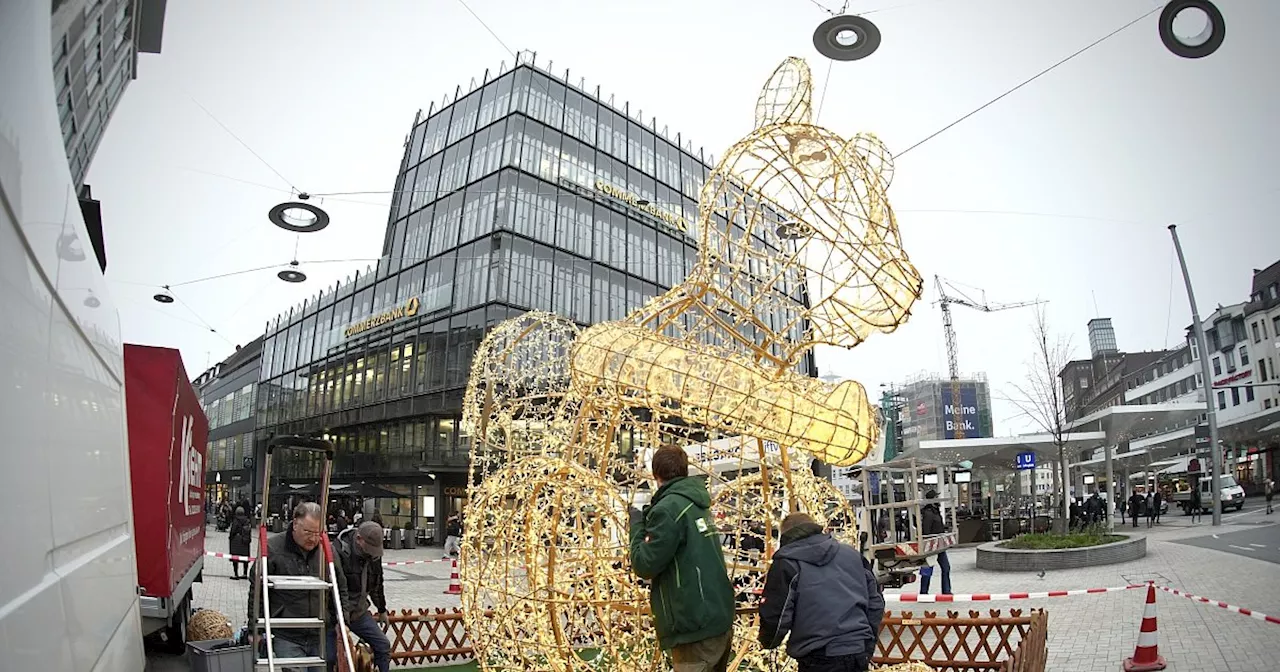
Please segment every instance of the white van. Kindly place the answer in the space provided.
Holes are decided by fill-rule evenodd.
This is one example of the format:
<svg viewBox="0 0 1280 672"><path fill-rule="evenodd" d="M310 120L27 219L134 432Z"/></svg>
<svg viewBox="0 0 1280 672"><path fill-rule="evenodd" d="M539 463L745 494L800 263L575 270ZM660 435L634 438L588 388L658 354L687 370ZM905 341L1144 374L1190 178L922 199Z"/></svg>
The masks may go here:
<svg viewBox="0 0 1280 672"><path fill-rule="evenodd" d="M1245 496L1244 490L1230 474L1221 474L1220 496L1223 511L1232 506L1238 511L1243 508ZM1212 501L1212 478L1203 478L1199 483L1202 507L1202 512L1210 512L1209 505Z"/></svg>

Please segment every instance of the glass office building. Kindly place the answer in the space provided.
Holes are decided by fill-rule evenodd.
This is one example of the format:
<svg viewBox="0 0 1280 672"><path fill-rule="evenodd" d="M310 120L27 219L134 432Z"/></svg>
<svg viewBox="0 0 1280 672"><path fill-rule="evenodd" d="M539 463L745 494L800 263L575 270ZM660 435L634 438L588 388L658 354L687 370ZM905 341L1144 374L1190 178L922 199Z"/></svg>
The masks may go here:
<svg viewBox="0 0 1280 672"><path fill-rule="evenodd" d="M338 446L335 482L368 481L404 494L404 500L382 504L384 522L425 527L460 508L467 480L468 442L459 432L461 404L473 354L490 326L530 310L552 311L583 325L619 318L684 278L695 263L697 197L708 172L707 162L687 144L636 120L626 104L617 108L594 94L543 71L523 55L516 65L416 120L407 140L378 266L323 293L270 323L264 338L257 411L259 446L274 434L328 433ZM278 474L295 481L314 479L315 465L299 457L277 460ZM810 375L817 373L811 358L802 367Z"/></svg>

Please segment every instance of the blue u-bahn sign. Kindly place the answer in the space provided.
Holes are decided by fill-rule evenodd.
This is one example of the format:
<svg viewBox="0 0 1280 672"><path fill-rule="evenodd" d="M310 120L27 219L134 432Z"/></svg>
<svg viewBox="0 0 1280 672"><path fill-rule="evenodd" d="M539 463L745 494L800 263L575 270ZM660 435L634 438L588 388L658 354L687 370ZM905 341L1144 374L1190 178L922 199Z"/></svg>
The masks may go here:
<svg viewBox="0 0 1280 672"><path fill-rule="evenodd" d="M1016 455L1016 469L1021 470L1034 469L1036 466L1036 454L1033 452L1023 452Z"/></svg>

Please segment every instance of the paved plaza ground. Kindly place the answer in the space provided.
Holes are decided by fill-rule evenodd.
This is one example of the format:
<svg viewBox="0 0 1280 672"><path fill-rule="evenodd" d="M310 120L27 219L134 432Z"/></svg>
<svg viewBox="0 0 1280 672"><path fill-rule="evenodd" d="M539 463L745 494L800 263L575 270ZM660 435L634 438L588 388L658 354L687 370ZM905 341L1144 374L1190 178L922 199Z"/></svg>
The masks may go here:
<svg viewBox="0 0 1280 672"><path fill-rule="evenodd" d="M1177 589L1272 615L1280 615L1280 526L1280 514L1265 516L1262 504L1251 500L1244 512L1225 514L1223 527L1214 529L1206 520L1196 526L1176 512L1150 531L1142 524L1137 532L1148 536L1148 555L1142 561L1087 569L1050 571L1042 579L1035 573L998 573L976 569L974 548L952 550L953 588L957 593L1008 593L1118 586L1150 579ZM1269 672L1280 668L1280 626L1164 593L1157 593L1160 651L1174 672ZM1012 602L940 605L941 609L1046 608L1049 614L1049 672L1092 672L1120 669L1122 659L1133 654L1144 605L1144 589L1116 593ZM443 594L448 585L448 561L386 568L386 595L391 609L410 609L458 606L458 598ZM218 609L239 625L244 622L247 581L232 581L230 561L208 557L204 584L196 586L196 606ZM443 553L436 547L386 552L386 561L438 559ZM225 534L209 530L207 550L226 552ZM935 605L893 604L918 613ZM1126 524L1121 533L1136 532Z"/></svg>

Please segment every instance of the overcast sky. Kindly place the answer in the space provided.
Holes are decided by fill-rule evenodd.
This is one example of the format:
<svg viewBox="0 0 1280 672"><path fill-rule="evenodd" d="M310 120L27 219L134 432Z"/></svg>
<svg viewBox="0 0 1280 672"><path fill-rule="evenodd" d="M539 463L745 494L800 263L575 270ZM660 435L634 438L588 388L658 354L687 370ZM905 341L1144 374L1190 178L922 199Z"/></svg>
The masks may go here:
<svg viewBox="0 0 1280 672"><path fill-rule="evenodd" d="M862 381L868 389L924 371L946 373L946 354L932 280L934 274L986 290L991 301L1045 300L1053 328L1074 338L1077 356L1087 356L1086 320L1110 316L1125 351L1158 349L1179 342L1191 318L1166 226L1178 222L1203 313L1247 298L1252 270L1280 259L1278 136L1280 82L1271 71L1280 60L1280 1L1217 0L1230 25L1224 47L1206 60L1181 60L1162 48L1153 15L899 158L890 194L910 257L930 282L909 323L893 335L875 337L854 351L819 350L819 370ZM324 202L334 221L323 233L302 237L297 253L311 281L288 286L268 270L174 288L179 304L157 305L152 287L290 261L297 238L268 224L265 213L294 187L311 192L390 191L415 112L513 58L457 0L385 0L374 3L227 0L168 4L162 54L140 56L140 71L114 115L86 180L103 203L111 278L126 341L180 347L192 377L261 333L266 320L365 264L306 261L377 258L391 196L372 194ZM884 34L881 50L858 62L829 65L812 47L811 32L827 15L811 0L469 0L469 4L509 48L533 50L576 83L582 77L716 155L751 129L754 98L772 69L786 56L804 56L813 68L823 124L840 133L873 132L899 152L1027 78L1160 4L1152 0L869 0L850 3L850 13L867 12ZM1032 353L1031 310L984 314L957 308L960 368L988 373L996 397L1009 395ZM1028 430L1009 403L995 402L998 434ZM221 121L286 179L282 180L218 125Z"/></svg>

